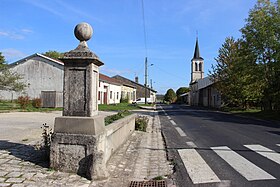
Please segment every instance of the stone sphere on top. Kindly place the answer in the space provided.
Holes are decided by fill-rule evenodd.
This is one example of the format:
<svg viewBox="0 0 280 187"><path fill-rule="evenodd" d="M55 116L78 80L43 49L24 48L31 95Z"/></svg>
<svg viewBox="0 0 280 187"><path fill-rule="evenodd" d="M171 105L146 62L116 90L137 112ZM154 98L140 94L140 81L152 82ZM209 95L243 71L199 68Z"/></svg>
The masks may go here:
<svg viewBox="0 0 280 187"><path fill-rule="evenodd" d="M87 41L92 37L93 31L92 27L87 23L84 22L77 24L74 30L75 37L80 41Z"/></svg>

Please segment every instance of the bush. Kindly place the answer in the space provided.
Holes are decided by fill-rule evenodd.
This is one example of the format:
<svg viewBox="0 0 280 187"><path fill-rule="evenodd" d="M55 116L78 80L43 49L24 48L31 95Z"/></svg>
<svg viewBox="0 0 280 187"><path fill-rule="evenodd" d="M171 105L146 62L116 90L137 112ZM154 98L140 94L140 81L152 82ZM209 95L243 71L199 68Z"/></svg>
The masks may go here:
<svg viewBox="0 0 280 187"><path fill-rule="evenodd" d="M120 101L120 103L128 103L128 98L121 98Z"/></svg>
<svg viewBox="0 0 280 187"><path fill-rule="evenodd" d="M20 98L19 96L17 101L20 105L21 110L22 109L26 109L26 108L30 102L30 98L27 96L20 96Z"/></svg>
<svg viewBox="0 0 280 187"><path fill-rule="evenodd" d="M32 100L32 106L36 108L41 108L42 104L42 102L40 98L36 98Z"/></svg>
<svg viewBox="0 0 280 187"><path fill-rule="evenodd" d="M144 116L140 116L136 118L135 123L135 130L142 131L146 132L146 130L148 123L149 120L148 117Z"/></svg>
<svg viewBox="0 0 280 187"><path fill-rule="evenodd" d="M132 112L130 112L126 110L122 111L120 111L120 112L114 115L109 116L105 117L105 126L110 124L117 120L125 117L132 114L130 113Z"/></svg>

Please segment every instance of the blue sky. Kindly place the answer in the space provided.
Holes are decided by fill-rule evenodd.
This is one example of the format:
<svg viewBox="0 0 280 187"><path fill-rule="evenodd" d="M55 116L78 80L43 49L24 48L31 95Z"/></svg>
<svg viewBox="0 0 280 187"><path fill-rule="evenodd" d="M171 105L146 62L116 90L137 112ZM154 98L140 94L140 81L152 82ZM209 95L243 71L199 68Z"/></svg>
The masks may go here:
<svg viewBox="0 0 280 187"><path fill-rule="evenodd" d="M87 21L94 29L93 37L88 43L89 48L98 55L105 65L101 67L101 73L111 76L118 74L133 80L135 76L139 76L140 83L144 83L144 60L146 56L144 39L141 0L0 0L0 50L4 55L9 64L34 53L41 53L51 50L62 52L70 51L78 45L78 40L74 37L73 30L76 24ZM154 89L163 94L171 87L176 91L179 87L189 86L191 61L193 56L197 30L199 40L200 52L205 61L205 77L211 68L211 64L215 64L214 58L218 56L218 51L227 36L232 36L236 38L241 36L239 30L244 26L249 10L253 7L257 0L180 0L173 1L169 0L144 0L145 20L147 39L147 55L149 64L155 64L148 67L149 81L152 79Z"/></svg>

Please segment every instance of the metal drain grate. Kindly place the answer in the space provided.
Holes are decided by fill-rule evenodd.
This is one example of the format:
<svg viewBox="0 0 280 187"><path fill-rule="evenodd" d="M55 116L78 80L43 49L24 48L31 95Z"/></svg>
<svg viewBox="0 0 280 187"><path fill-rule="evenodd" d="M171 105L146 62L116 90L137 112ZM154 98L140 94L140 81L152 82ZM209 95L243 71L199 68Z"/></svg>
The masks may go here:
<svg viewBox="0 0 280 187"><path fill-rule="evenodd" d="M131 181L130 185L128 186L131 187L167 187L166 182L163 180L156 180L152 181Z"/></svg>

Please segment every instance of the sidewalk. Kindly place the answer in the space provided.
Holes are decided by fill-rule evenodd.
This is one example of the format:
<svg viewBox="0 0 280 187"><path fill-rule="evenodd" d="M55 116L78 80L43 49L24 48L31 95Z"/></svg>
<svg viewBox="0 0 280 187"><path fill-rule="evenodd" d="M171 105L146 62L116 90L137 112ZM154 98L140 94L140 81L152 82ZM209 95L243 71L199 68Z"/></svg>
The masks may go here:
<svg viewBox="0 0 280 187"><path fill-rule="evenodd" d="M67 186L114 187L128 187L131 181L139 181L148 180L159 176L163 177L171 175L173 166L167 161L166 156L163 139L162 139L160 123L156 112L148 110L149 124L146 132L141 132L135 131L125 144L112 156L107 165L110 176L107 180L101 181L90 181L75 174L65 173L51 170L46 167L47 164L42 157L42 153L34 148L33 146L8 141L4 140L0 140L0 186L11 186L15 187L36 186ZM172 186L172 180L166 179L168 186ZM147 113L147 111L143 111L143 113Z"/></svg>

